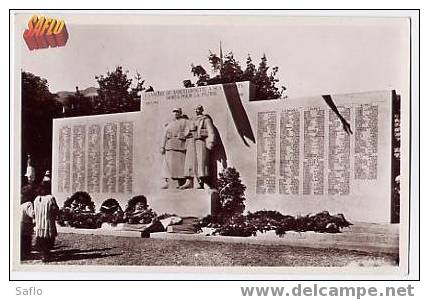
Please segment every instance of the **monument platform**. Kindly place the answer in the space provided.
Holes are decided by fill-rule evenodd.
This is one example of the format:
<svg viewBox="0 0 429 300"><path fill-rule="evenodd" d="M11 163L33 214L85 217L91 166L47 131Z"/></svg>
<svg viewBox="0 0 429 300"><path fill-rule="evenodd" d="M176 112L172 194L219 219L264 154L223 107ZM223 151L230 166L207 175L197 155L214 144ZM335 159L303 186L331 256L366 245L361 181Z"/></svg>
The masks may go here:
<svg viewBox="0 0 429 300"><path fill-rule="evenodd" d="M185 190L171 189L164 189L155 194L151 194L146 196L150 207L159 215L164 213L175 214L181 217L203 217L211 213L211 196L214 191L209 189L189 189Z"/></svg>

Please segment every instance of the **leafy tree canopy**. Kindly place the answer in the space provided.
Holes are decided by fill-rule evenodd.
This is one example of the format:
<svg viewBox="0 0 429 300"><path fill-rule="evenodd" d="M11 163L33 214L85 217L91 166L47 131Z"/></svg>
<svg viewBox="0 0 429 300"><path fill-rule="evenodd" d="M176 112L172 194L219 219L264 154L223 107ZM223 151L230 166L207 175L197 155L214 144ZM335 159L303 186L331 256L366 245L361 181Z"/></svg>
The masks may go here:
<svg viewBox="0 0 429 300"><path fill-rule="evenodd" d="M152 90L153 88L146 89L143 87L144 81L138 71L135 77L136 82L135 86L132 86L133 79L128 77L128 71L124 71L121 66L117 66L113 72L108 71L106 75L101 75L95 76L99 86L98 91L99 98L94 105L94 112L98 114L101 113L114 113L127 112L139 110L140 104L138 97L138 92Z"/></svg>
<svg viewBox="0 0 429 300"><path fill-rule="evenodd" d="M121 66L117 66L113 72L108 71L104 76L103 74L95 76L99 86L97 90L97 96L93 97L87 97L82 94L76 86L76 93L67 97L65 104L67 108L64 115L66 117L92 115L138 111L140 107L140 92L145 91L153 91L152 87L145 88L143 79L141 74L137 72L133 79L129 77L128 71L124 71Z"/></svg>
<svg viewBox="0 0 429 300"><path fill-rule="evenodd" d="M50 92L47 80L29 72L21 71L21 78L22 108L21 127L22 132L21 137L21 158L22 174L25 173L27 154L31 154L34 168L36 166L36 180L40 180L40 177L43 176L44 171L50 169L51 165L52 141L52 119L57 118L61 116L62 106L56 99L56 95Z"/></svg>
<svg viewBox="0 0 429 300"><path fill-rule="evenodd" d="M270 71L267 58L265 54L262 57L258 67L254 64L250 55L248 55L246 62L246 66L242 67L239 62L235 58L232 52L230 52L222 58L218 56L210 51L208 58L209 63L213 72L214 76L210 76L202 65L191 65L191 71L194 77L198 77L195 83L188 79L183 81L184 87L190 87L229 83L243 81L249 81L253 83L256 89L255 94L255 98L259 100L285 98L286 86L277 87L279 80L276 76L279 70L279 67L272 67Z"/></svg>

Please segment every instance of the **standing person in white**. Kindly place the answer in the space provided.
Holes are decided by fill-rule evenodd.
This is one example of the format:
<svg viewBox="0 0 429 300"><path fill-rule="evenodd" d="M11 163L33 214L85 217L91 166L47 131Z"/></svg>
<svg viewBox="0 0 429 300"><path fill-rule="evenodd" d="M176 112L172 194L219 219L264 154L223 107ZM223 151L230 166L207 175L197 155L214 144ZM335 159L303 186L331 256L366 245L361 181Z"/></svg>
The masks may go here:
<svg viewBox="0 0 429 300"><path fill-rule="evenodd" d="M34 203L35 226L36 244L40 250L42 254L42 261L47 262L50 257L50 250L53 248L57 234L57 230L55 222L59 211L59 208L54 197L50 194L51 192L50 190L51 186L50 181L43 181L40 186L39 195L35 198Z"/></svg>

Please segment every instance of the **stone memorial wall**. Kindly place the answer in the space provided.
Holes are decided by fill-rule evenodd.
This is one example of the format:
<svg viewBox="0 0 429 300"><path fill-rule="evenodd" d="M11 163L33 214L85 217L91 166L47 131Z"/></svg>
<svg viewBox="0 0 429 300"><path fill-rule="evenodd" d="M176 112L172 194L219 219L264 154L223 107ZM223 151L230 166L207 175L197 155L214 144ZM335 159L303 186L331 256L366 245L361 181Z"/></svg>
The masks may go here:
<svg viewBox="0 0 429 300"><path fill-rule="evenodd" d="M236 141L228 141L231 163L239 170L247 187L246 194L248 201L246 209L253 211L263 209L272 209L296 215L319 212L323 210L344 214L355 220L382 222L390 222L391 215L392 143L392 102L395 96L391 91L383 91L343 95L330 95L341 115L350 126L352 133L348 134L344 129L342 121L326 103L322 96L297 99L254 101L243 103L257 138L255 145L246 146Z"/></svg>
<svg viewBox="0 0 429 300"><path fill-rule="evenodd" d="M53 181L53 191L59 195L61 199L77 191L86 191L91 194L110 193L117 193L132 194L134 190L133 186L134 150L134 127L139 114L129 112L124 119L122 115L80 117L54 120L54 135L53 164L54 168Z"/></svg>

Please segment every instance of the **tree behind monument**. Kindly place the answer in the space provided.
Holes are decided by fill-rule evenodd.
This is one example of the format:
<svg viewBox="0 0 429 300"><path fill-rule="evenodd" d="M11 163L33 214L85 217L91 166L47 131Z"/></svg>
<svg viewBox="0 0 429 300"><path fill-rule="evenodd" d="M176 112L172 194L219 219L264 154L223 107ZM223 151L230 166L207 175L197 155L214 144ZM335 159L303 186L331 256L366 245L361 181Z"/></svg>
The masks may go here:
<svg viewBox="0 0 429 300"><path fill-rule="evenodd" d="M255 100L266 100L271 99L286 98L286 86L277 87L279 80L276 76L279 70L277 66L270 69L267 58L264 53L257 68L250 55L248 55L245 68L242 67L231 51L224 57L219 57L214 53L210 52L208 59L211 69L215 74L214 76L210 76L202 65L191 65L191 71L194 77L197 77L197 81L193 84L191 80L184 80L183 84L185 88L199 86L203 86L238 82L243 81L249 81L256 87L255 92Z"/></svg>
<svg viewBox="0 0 429 300"><path fill-rule="evenodd" d="M140 102L138 93L146 89L143 87L144 81L138 71L135 77L136 81L135 87L132 87L133 79L128 77L128 71L124 71L121 66L116 66L115 70L111 72L109 70L106 75L99 75L95 76L99 86L97 90L98 94L98 98L94 104L94 114L99 114L116 113L136 111L140 110ZM150 87L149 89L154 90Z"/></svg>
<svg viewBox="0 0 429 300"><path fill-rule="evenodd" d="M22 100L21 112L21 174L25 174L27 154L31 154L33 166L36 168L36 182L40 181L41 177L45 171L51 169L52 141L52 119L60 117L62 108L61 104L57 100L56 95L50 92L47 80L29 72L21 71L21 102Z"/></svg>

